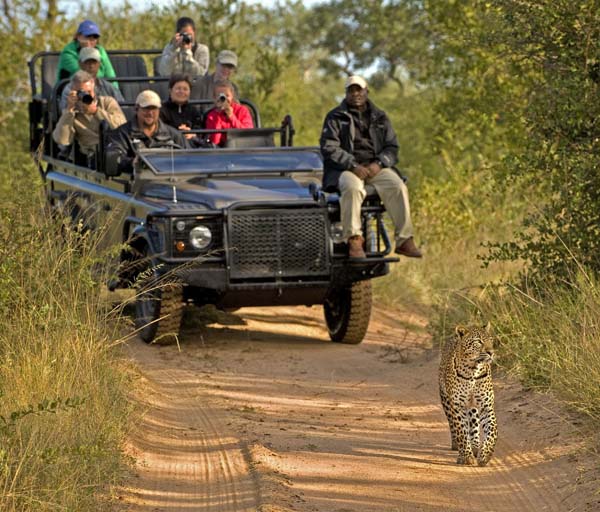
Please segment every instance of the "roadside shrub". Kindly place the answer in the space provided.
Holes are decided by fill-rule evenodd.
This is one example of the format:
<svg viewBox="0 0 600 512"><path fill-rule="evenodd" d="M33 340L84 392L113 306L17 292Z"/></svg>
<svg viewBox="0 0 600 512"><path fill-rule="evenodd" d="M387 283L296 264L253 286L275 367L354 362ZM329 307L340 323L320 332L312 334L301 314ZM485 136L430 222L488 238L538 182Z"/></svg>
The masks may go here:
<svg viewBox="0 0 600 512"><path fill-rule="evenodd" d="M110 309L100 293L100 282L96 278L98 267L94 254L94 240L79 233L75 226L54 221L42 208L41 197L18 179L11 182L12 194L0 204L0 509L4 511L31 510L59 510L96 511L110 509L106 497L124 467L121 445L128 416L128 404L125 394L128 375L110 345L116 334L109 330L107 318Z"/></svg>

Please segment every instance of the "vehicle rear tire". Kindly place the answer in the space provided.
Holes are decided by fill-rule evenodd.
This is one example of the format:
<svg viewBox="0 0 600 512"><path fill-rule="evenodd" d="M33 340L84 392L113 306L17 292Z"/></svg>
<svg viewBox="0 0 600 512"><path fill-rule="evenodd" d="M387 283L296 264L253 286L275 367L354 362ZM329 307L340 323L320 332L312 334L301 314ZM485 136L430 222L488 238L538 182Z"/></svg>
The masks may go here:
<svg viewBox="0 0 600 512"><path fill-rule="evenodd" d="M334 291L324 303L324 314L330 337L332 341L348 344L358 344L362 342L366 334L369 323L372 305L372 291L370 279L354 283L349 287Z"/></svg>
<svg viewBox="0 0 600 512"><path fill-rule="evenodd" d="M177 341L180 329L183 312L183 288L181 284L176 282L160 279L154 269L156 265L146 256L148 263L144 265L145 271L140 274L144 277L138 278L136 285L135 318L135 325L142 340L147 343L164 344L169 344Z"/></svg>

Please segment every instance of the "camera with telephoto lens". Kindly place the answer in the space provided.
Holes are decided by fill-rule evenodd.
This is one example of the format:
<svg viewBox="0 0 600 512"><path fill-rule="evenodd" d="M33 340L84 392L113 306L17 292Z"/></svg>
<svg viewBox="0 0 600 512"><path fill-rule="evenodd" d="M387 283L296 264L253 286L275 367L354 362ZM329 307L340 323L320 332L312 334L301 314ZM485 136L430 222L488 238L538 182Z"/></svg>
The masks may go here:
<svg viewBox="0 0 600 512"><path fill-rule="evenodd" d="M227 96L223 93L220 93L218 96L218 101L219 103L223 103L227 100Z"/></svg>
<svg viewBox="0 0 600 512"><path fill-rule="evenodd" d="M77 90L77 97L83 104L90 105L94 100L93 96L88 93L88 92L83 90L79 90L78 92Z"/></svg>
<svg viewBox="0 0 600 512"><path fill-rule="evenodd" d="M181 33L182 43L185 44L190 44L192 41L192 35L189 33Z"/></svg>

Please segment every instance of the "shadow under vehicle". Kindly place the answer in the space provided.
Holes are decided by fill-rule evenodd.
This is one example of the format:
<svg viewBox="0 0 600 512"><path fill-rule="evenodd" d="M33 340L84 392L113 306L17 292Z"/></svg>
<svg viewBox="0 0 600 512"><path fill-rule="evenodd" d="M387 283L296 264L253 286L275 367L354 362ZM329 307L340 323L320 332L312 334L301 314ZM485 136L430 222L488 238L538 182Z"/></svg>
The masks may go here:
<svg viewBox="0 0 600 512"><path fill-rule="evenodd" d="M325 321L332 341L355 344L362 342L367 330L372 304L371 279L389 273L391 245L383 221L384 210L376 195L369 195L361 208L367 258L349 261L346 244L342 241L338 194L326 194L320 189L323 161L318 147L293 147L294 128L289 115L279 128L262 128L258 110L252 103L241 100L251 109L257 129L228 130L226 148L179 149L175 148L138 149L133 174L119 174L105 151L105 136L101 133L93 170L78 157L77 146L67 153L53 142L51 135L59 115L58 98L67 80L55 84L57 52L40 52L29 63L33 97L30 106L30 146L45 182L49 204L58 215L68 216L88 230L103 229L102 244L126 246L116 264L115 277L108 284L109 288L136 287L135 321L141 337L146 342L171 340L178 335L184 304L213 305L224 310L250 306L299 305L323 305ZM121 107L131 117L136 94L149 87L165 98L167 78L148 75L146 63L161 50L109 51L118 73L117 79L125 100ZM201 108L212 100L193 100Z"/></svg>

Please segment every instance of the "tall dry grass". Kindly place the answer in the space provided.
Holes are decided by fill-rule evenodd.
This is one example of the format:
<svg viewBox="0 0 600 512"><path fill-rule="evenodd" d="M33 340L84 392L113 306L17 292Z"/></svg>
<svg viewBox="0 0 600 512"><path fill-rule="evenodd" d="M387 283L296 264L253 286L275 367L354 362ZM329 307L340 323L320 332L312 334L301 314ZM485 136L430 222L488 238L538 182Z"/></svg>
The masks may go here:
<svg viewBox="0 0 600 512"><path fill-rule="evenodd" d="M74 227L51 219L41 206L43 199L22 188L0 207L0 511L93 511L108 510L111 484L117 481L125 467L121 446L127 424L129 406L124 393L129 384L127 372L110 343L115 339L114 322L109 321L110 307L102 297L101 266L92 237L80 237Z"/></svg>
<svg viewBox="0 0 600 512"><path fill-rule="evenodd" d="M561 286L523 287L509 286L491 287L481 294L472 311L492 322L498 340L499 364L508 371L513 373L529 386L551 391L573 407L595 420L600 420L600 290L597 280L590 274L580 269L571 283L565 283Z"/></svg>

